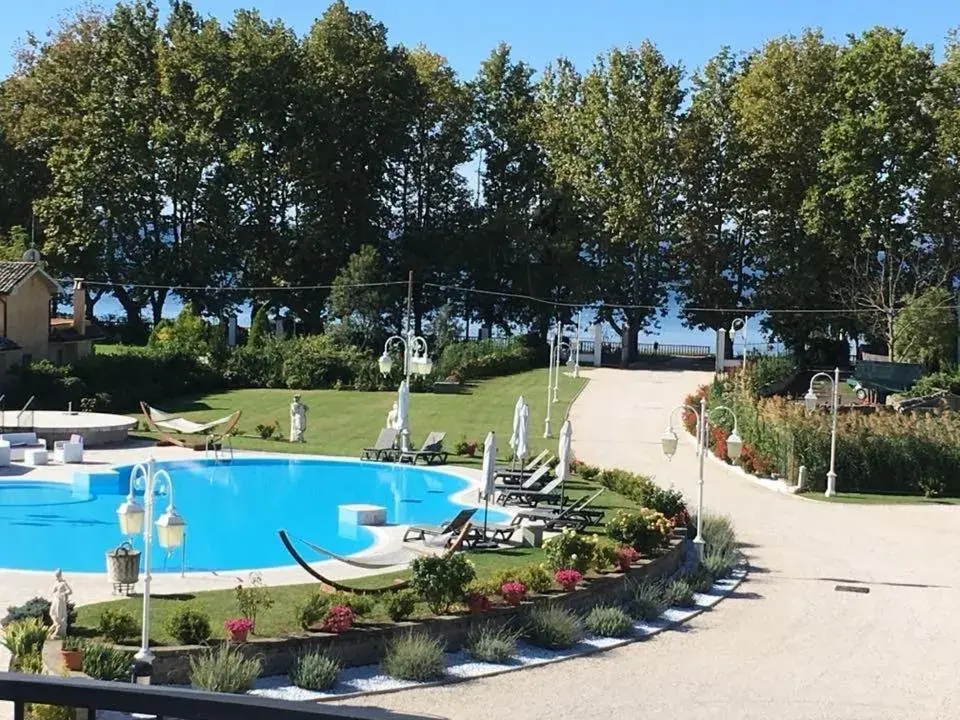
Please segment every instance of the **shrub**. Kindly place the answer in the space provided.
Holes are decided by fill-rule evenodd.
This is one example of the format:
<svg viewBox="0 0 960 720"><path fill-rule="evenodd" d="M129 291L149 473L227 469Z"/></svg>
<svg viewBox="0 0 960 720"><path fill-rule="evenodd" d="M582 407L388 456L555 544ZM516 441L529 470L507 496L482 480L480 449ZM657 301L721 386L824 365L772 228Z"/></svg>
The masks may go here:
<svg viewBox="0 0 960 720"><path fill-rule="evenodd" d="M639 552L648 554L665 542L672 530L669 522L662 513L646 508L640 508L635 510L619 510L613 517L607 521L607 533L610 538L622 544L631 546Z"/></svg>
<svg viewBox="0 0 960 720"><path fill-rule="evenodd" d="M134 653L122 650L97 642L87 643L84 648L81 667L83 673L94 679L113 681L124 681L129 679Z"/></svg>
<svg viewBox="0 0 960 720"><path fill-rule="evenodd" d="M357 593L336 592L331 595L331 605L341 605L350 609L355 616L359 617L371 614L377 602L370 596Z"/></svg>
<svg viewBox="0 0 960 720"><path fill-rule="evenodd" d="M216 692L243 694L249 690L259 675L262 667L260 659L254 658L246 658L238 648L225 644L208 649L199 656L190 658L190 683L193 688Z"/></svg>
<svg viewBox="0 0 960 720"><path fill-rule="evenodd" d="M388 615L392 621L397 622L403 621L412 615L415 610L417 598L415 593L410 590L400 590L400 591L389 593L383 598L382 603Z"/></svg>
<svg viewBox="0 0 960 720"><path fill-rule="evenodd" d="M298 624L302 629L306 630L322 621L326 615L328 610L332 604L332 598L330 594L318 592L313 594L301 605L297 609L297 618Z"/></svg>
<svg viewBox="0 0 960 720"><path fill-rule="evenodd" d="M642 581L632 584L627 593L626 607L631 616L647 622L657 619L668 605L665 586L660 580L643 579Z"/></svg>
<svg viewBox="0 0 960 720"><path fill-rule="evenodd" d="M289 674L291 682L296 686L307 690L320 691L328 690L336 684L342 667L340 661L325 652L309 652L298 657Z"/></svg>
<svg viewBox="0 0 960 720"><path fill-rule="evenodd" d="M734 528L731 519L725 516L706 514L703 519L702 528L705 554L717 554L729 559L731 566L735 564L738 554L738 544Z"/></svg>
<svg viewBox="0 0 960 720"><path fill-rule="evenodd" d="M462 380L475 379L511 374L531 369L538 365L536 351L525 345L521 339L511 339L508 343L502 344L492 340L470 341L451 343L445 347L437 363L437 373L440 377L457 376Z"/></svg>
<svg viewBox="0 0 960 720"><path fill-rule="evenodd" d="M128 639L135 638L140 629L139 625L133 615L128 610L107 608L102 611L98 623L98 628L100 635L113 642L119 644Z"/></svg>
<svg viewBox="0 0 960 720"><path fill-rule="evenodd" d="M183 645L199 645L205 643L211 635L211 627L209 618L205 612L189 607L184 607L176 611L169 619L167 623L167 631Z"/></svg>
<svg viewBox="0 0 960 720"><path fill-rule="evenodd" d="M586 629L598 636L619 638L627 636L631 633L633 626L631 619L621 608L610 606L596 606L586 615L585 622Z"/></svg>
<svg viewBox="0 0 960 720"><path fill-rule="evenodd" d="M9 606L6 616L0 622L0 627L4 627L10 623L29 618L38 618L48 627L53 624L49 612L51 601L41 597L34 597L22 605L18 606ZM76 618L75 606L69 602L68 607L68 625L72 627Z"/></svg>
<svg viewBox="0 0 960 720"><path fill-rule="evenodd" d="M632 546L627 545L623 545L615 548L615 552L614 550L616 562L621 569L626 570L635 562L639 559L640 555Z"/></svg>
<svg viewBox="0 0 960 720"><path fill-rule="evenodd" d="M572 647L580 638L582 634L582 627L578 618L570 611L556 606L548 605L536 607L529 614L527 627L525 635L530 642L540 647L551 649L564 649Z"/></svg>
<svg viewBox="0 0 960 720"><path fill-rule="evenodd" d="M570 528L564 528L561 533L550 538L543 544L544 553L549 566L554 570L569 568L575 569L582 573L586 572L590 567L592 560L593 545L589 539Z"/></svg>
<svg viewBox="0 0 960 720"><path fill-rule="evenodd" d="M252 622L251 630L255 627L258 614L269 609L275 603L269 591L262 583L262 576L258 573L251 573L249 583L246 587L241 583L235 588L235 597L239 614Z"/></svg>
<svg viewBox="0 0 960 720"><path fill-rule="evenodd" d="M704 565L700 564L697 568L688 574L685 579L694 591L702 593L709 592L713 585L714 581L714 577Z"/></svg>
<svg viewBox="0 0 960 720"><path fill-rule="evenodd" d="M530 591L536 593L544 593L548 591L552 588L553 579L550 573L543 564L532 564L521 567L517 575L516 580L522 583Z"/></svg>
<svg viewBox="0 0 960 720"><path fill-rule="evenodd" d="M224 621L224 630L231 634L236 634L249 633L253 627L252 621L247 618L231 618Z"/></svg>
<svg viewBox="0 0 960 720"><path fill-rule="evenodd" d="M335 633L340 633L345 632L352 627L354 619L354 612L346 605L337 604L330 607L321 624L321 628L324 632Z"/></svg>
<svg viewBox="0 0 960 720"><path fill-rule="evenodd" d="M670 582L666 587L665 595L669 605L687 608L694 607L696 603L694 599L694 589L688 580L683 578L677 578Z"/></svg>
<svg viewBox="0 0 960 720"><path fill-rule="evenodd" d="M593 569L599 572L619 562L618 545L607 538L601 538L595 536L593 544L591 562Z"/></svg>
<svg viewBox="0 0 960 720"><path fill-rule="evenodd" d="M468 654L477 661L491 663L504 663L510 660L516 653L516 645L519 633L505 626L498 626L490 624L486 624L472 628L468 636L466 647Z"/></svg>
<svg viewBox="0 0 960 720"><path fill-rule="evenodd" d="M724 554L712 551L705 551L702 565L710 575L716 579L722 579L728 575L734 565L730 558Z"/></svg>
<svg viewBox="0 0 960 720"><path fill-rule="evenodd" d="M388 643L381 665L383 672L387 675L398 679L421 682L439 679L444 676L446 668L442 641L423 632L410 632Z"/></svg>
<svg viewBox="0 0 960 720"><path fill-rule="evenodd" d="M555 580L559 586L565 590L570 591L574 589L582 580L582 574L578 571L574 569L562 569L555 572Z"/></svg>
<svg viewBox="0 0 960 720"><path fill-rule="evenodd" d="M4 627L2 643L14 657L19 659L41 654L43 647L48 635L48 629L41 619L34 617L14 621Z"/></svg>
<svg viewBox="0 0 960 720"><path fill-rule="evenodd" d="M462 554L453 554L447 557L439 556L426 556L416 558L411 565L413 589L426 601L432 612L439 614L448 611L452 604L461 600L464 595L465 588L476 575L473 564Z"/></svg>
<svg viewBox="0 0 960 720"><path fill-rule="evenodd" d="M86 644L86 640L84 638L72 635L67 635L63 640L61 646L64 651L82 651Z"/></svg>
<svg viewBox="0 0 960 720"><path fill-rule="evenodd" d="M501 596L510 604L515 605L522 601L526 595L527 589L522 582L514 581L510 581L502 584L499 591Z"/></svg>
<svg viewBox="0 0 960 720"><path fill-rule="evenodd" d="M595 480L601 471L598 467L585 464L581 464L578 468L577 472L584 480L591 481Z"/></svg>

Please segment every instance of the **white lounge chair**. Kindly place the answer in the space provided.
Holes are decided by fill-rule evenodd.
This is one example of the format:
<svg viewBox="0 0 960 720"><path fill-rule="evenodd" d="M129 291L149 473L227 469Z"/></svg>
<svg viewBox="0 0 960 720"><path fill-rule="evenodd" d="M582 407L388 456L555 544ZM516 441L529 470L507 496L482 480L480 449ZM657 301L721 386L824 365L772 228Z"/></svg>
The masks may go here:
<svg viewBox="0 0 960 720"><path fill-rule="evenodd" d="M74 434L69 441L54 441L54 461L61 463L82 463L84 454L84 441L82 435Z"/></svg>

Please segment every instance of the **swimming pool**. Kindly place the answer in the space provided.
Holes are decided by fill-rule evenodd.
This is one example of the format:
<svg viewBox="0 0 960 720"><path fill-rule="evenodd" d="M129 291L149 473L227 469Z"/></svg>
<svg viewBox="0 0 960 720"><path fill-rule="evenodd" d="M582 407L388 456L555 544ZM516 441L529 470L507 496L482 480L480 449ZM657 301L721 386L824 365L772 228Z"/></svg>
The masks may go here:
<svg viewBox="0 0 960 720"><path fill-rule="evenodd" d="M158 462L173 478L175 507L187 524L184 548L168 555L154 543L152 565L154 571L180 572L182 562L188 571L222 571L287 566L294 564L276 535L279 528L342 555L357 552L372 546L375 536L369 528L338 522L339 504L366 503L386 507L388 524L439 523L452 517L462 507L450 497L468 486L467 479L433 469L349 461L272 457L268 458L237 458L227 464L212 461ZM105 572L105 553L125 539L119 532L116 511L126 494L132 465L101 472L77 473L72 484L42 482L0 481L0 568L27 570L52 570L58 568L74 572ZM158 497L154 505L154 519L166 508L166 498ZM505 514L490 510L491 522L506 520ZM142 551L142 538L136 537L133 544ZM307 559L325 559L310 554Z"/></svg>

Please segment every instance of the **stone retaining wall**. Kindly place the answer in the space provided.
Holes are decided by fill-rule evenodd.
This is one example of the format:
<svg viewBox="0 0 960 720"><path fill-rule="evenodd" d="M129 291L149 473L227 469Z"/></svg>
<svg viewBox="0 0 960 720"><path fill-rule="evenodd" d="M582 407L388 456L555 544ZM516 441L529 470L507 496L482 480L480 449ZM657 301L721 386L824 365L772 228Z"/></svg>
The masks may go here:
<svg viewBox="0 0 960 720"><path fill-rule="evenodd" d="M340 658L344 667L378 664L388 642L412 629L422 630L444 639L448 651L457 651L464 645L472 628L479 623L519 623L537 603L552 603L580 613L596 605L619 600L629 582L671 576L681 567L684 554L684 543L682 537L672 539L670 548L660 557L637 564L628 574L615 573L589 580L581 590L538 597L517 607L498 607L485 614L441 617L414 622L375 624L363 623L342 634L319 633L294 637L254 639L238 647L246 656L261 658L263 676L286 675L297 656L309 650L328 651ZM158 684L189 684L189 659L205 651L203 646L153 648L155 655L153 683Z"/></svg>

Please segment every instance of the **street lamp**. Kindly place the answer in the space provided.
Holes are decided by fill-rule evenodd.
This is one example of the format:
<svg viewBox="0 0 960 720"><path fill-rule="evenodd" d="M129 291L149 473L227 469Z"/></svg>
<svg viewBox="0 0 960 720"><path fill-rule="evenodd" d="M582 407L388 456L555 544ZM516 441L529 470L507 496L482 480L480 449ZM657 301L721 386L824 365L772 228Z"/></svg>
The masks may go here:
<svg viewBox="0 0 960 720"><path fill-rule="evenodd" d="M555 340L552 336L548 338L549 349L548 372L547 385L546 410L545 425L543 437L548 439L551 435L550 427L551 419L551 398L552 384L553 362ZM559 340L559 336L555 339Z"/></svg>
<svg viewBox="0 0 960 720"><path fill-rule="evenodd" d="M385 343L383 353L378 360L379 369L384 376L389 375L393 365L393 361L390 355L390 349L398 344L402 345L404 356L404 374L409 392L411 374L427 376L432 372L432 362L428 356L428 348L426 340L422 337L414 334L408 317L406 337L395 335L388 338ZM407 422L401 430L401 446L405 451L410 449L409 424Z"/></svg>
<svg viewBox="0 0 960 720"><path fill-rule="evenodd" d="M702 536L704 469L704 460L708 447L707 425L710 414L720 410L728 411L734 418L734 430L727 439L727 455L732 461L740 457L743 443L737 431L738 423L735 411L725 406L717 406L708 410L705 398L701 398L699 410L693 406L682 404L673 408L668 416L668 425L661 439L662 450L667 459L672 459L677 450L678 438L672 423L674 414L679 410L687 410L694 413L697 420L697 437L699 465L698 472L697 533L694 543L698 557L702 562L705 541Z"/></svg>
<svg viewBox="0 0 960 720"><path fill-rule="evenodd" d="M814 383L820 378L825 378L831 383L832 389L831 449L830 454L830 466L827 475L827 485L825 493L826 498L836 495L836 480L837 476L835 470L837 435L837 423L839 399L839 368L835 368L833 377L826 373L822 372L817 373L811 378L808 391L804 398L804 402L807 410L812 411L818 407L818 398L814 391Z"/></svg>
<svg viewBox="0 0 960 720"><path fill-rule="evenodd" d="M126 499L117 509L118 521L121 533L127 536L142 534L144 549L144 580L141 646L134 658L139 663L152 664L154 657L149 648L151 565L153 503L154 493L159 481L164 483L168 494L168 506L156 522L158 545L170 552L183 544L186 523L176 510L173 501L173 486L171 477L164 469L156 469L154 458L150 458L146 464L138 464L132 469L129 480L129 490ZM139 482L143 484L144 504L140 504L133 494Z"/></svg>
<svg viewBox="0 0 960 720"><path fill-rule="evenodd" d="M580 356L580 346L581 342L580 337L582 325L582 310L578 311L577 320L577 327L575 341L574 377L579 378L580 368L579 362Z"/></svg>
<svg viewBox="0 0 960 720"><path fill-rule="evenodd" d="M566 342L562 340L562 326L558 323L557 330L557 341L555 347L556 354L555 361L555 367L553 391L553 397L552 402L558 402L558 392L560 368L560 359L561 351L565 348L568 353L569 359L572 360L572 353L571 346Z"/></svg>
<svg viewBox="0 0 960 720"><path fill-rule="evenodd" d="M742 318L735 318L731 323L730 329L731 343L733 342L733 338L738 331L741 333L743 344L742 363L743 371L746 371L747 359L747 317Z"/></svg>

